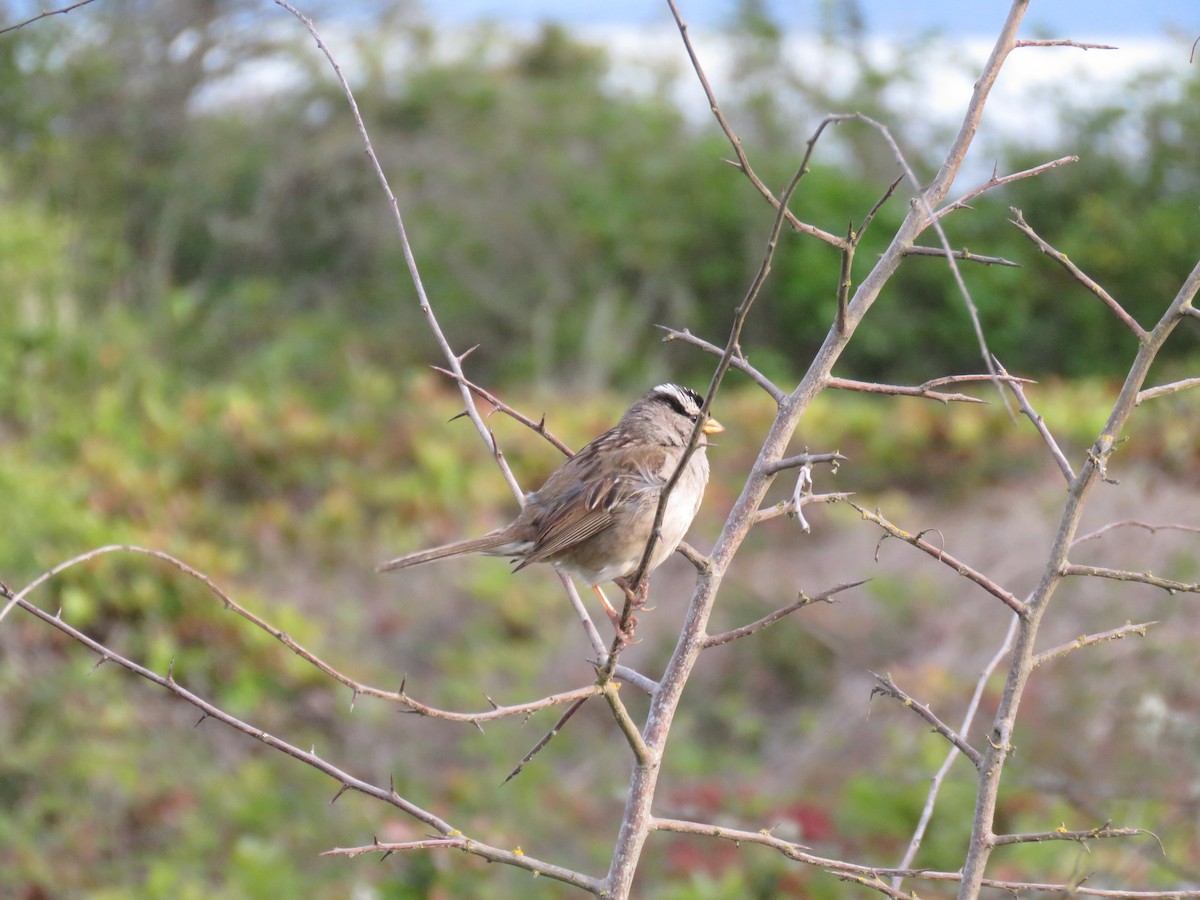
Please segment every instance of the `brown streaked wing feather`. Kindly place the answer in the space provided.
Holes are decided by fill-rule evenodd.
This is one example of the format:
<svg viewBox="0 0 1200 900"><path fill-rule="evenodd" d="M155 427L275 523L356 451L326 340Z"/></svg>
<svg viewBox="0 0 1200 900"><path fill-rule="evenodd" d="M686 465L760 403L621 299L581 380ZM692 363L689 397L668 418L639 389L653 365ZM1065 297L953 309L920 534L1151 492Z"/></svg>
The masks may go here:
<svg viewBox="0 0 1200 900"><path fill-rule="evenodd" d="M612 523L614 516L610 511L603 509L583 510L582 515L562 516L556 521L552 522L540 536L524 559L513 571L517 571L531 563L544 561L595 535Z"/></svg>
<svg viewBox="0 0 1200 900"><path fill-rule="evenodd" d="M605 447L608 465L613 468L602 478L594 459L581 460L585 470L576 474L583 476L577 490L566 493L557 508L549 510L529 552L515 571L530 563L544 561L596 535L615 521L613 510L619 508L645 484L645 474L658 474L664 464L666 456L665 448L640 446L635 448ZM575 459L584 456L583 450Z"/></svg>

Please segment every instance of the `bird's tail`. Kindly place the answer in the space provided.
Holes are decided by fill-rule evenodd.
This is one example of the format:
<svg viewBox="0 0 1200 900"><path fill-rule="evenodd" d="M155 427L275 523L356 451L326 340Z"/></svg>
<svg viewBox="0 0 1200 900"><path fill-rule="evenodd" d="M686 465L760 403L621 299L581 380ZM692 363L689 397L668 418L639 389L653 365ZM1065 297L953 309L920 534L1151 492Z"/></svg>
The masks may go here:
<svg viewBox="0 0 1200 900"><path fill-rule="evenodd" d="M432 548L413 552L382 563L377 566L377 572L389 572L423 564L429 562L476 553L488 553L494 555L504 555L503 547L512 543L512 537L501 532L497 532L477 538L458 541Z"/></svg>

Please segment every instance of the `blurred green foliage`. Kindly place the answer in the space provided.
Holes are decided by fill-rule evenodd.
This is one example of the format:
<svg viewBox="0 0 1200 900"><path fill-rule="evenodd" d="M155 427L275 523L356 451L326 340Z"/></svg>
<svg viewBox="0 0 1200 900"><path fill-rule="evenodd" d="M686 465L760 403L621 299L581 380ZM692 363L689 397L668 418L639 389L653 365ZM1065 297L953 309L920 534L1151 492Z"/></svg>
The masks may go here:
<svg viewBox="0 0 1200 900"><path fill-rule="evenodd" d="M499 699L526 699L586 678L587 667L561 637L562 599L551 581L512 581L502 562L482 562L460 578L382 586L368 572L382 554L498 525L515 505L465 420L452 390L422 368L438 358L414 296L391 218L326 65L291 21L247 3L125 2L102 3L0 38L0 502L8 514L0 573L14 587L70 556L109 543L134 543L175 553L302 643L366 680L392 689L410 674L428 702L479 709L482 686ZM366 122L400 201L430 298L455 348L480 344L468 367L576 446L612 422L630 393L667 374L704 383L712 361L678 343L660 350L655 322L720 339L762 253L772 212L723 159L730 150L709 124L689 121L671 99L679 73L649 61L637 75L658 90L625 89L605 52L554 26L518 37L484 25L448 45L410 5L379 3L369 25L338 35ZM420 835L411 823L353 795L327 806L332 783L216 727L109 665L86 677L92 659L28 617L13 613L0 627L0 893L6 896L394 898L560 896L561 888L516 872L429 855L376 865L317 857L330 846ZM351 716L343 692L178 570L148 557L113 554L65 571L33 595L42 607L258 725L430 804L493 841L602 871L627 770L603 715L588 706L548 751L564 764L534 765L503 790L497 784L553 718L469 730L408 721L363 700ZM946 220L954 243L1023 262L1026 270L968 269L991 345L1011 371L1048 378L1037 403L1070 450L1089 445L1132 347L1122 328L1003 224L1009 202L1148 323L1165 304L1194 256L1198 81L1176 97L1149 75L1121 108L1071 116L1062 142L1088 159ZM666 808L779 822L847 853L897 853L925 786L897 770L831 778L813 794L755 781L779 741L813 739L837 653L815 636L781 627L715 657L704 700L675 723ZM999 408L825 394L805 417L799 442L850 456L854 491L916 490L957 500L975 485L1045 466ZM737 75L728 99L760 175L778 187L796 164L813 109L852 108L883 116L882 86L910 77L906 56L884 71L860 50L855 22L829 22L827 39L858 53L860 80L839 92L792 69L772 23L746 2L730 31ZM961 304L941 262L908 261L857 336L840 375L917 380L981 367ZM755 365L784 382L802 371L832 318L839 259L827 246L789 236L742 343ZM646 858L643 897L843 897L834 879L748 849L662 836L663 851ZM803 218L838 232L864 215L895 175L874 134L844 125L818 157L793 206ZM1124 454L1181 474L1198 465L1194 407L1184 397L1150 407ZM507 457L526 483L537 484L559 460L535 435L495 418ZM733 376L719 403L730 434L762 435L773 410ZM924 582L883 576L872 588L886 633L919 614ZM952 868L961 831L938 817L921 861ZM884 207L858 257L859 277L905 208L899 196ZM736 622L761 616L763 597L730 588L723 610ZM1114 148L1114 128L1146 134L1145 154L1131 158ZM723 467L745 472L756 447L727 440ZM1195 341L1173 341L1161 371L1182 371ZM1046 815L1033 791L1017 791L1005 812ZM953 784L941 813L961 823L970 797ZM1006 151L1001 169L1044 159L1025 142ZM670 651L671 634L647 640L648 671ZM720 507L737 485L713 484L709 501ZM919 121L899 134L921 156Z"/></svg>
<svg viewBox="0 0 1200 900"><path fill-rule="evenodd" d="M297 381L334 402L347 368L369 359L394 370L430 359L431 341L414 298L392 221L344 102L325 65L283 21L243 2L146 4L126 1L7 35L0 47L0 91L9 112L0 128L0 191L7 213L0 228L4 293L21 299L0 314L22 349L60 354L110 315L134 315L148 348L184 377L201 378L214 369L248 378ZM481 345L474 362L482 376L588 388L641 385L669 370L705 371L703 357L653 352L657 323L681 325L719 341L763 251L772 212L723 159L730 151L712 123L690 121L673 102L679 69L648 59L633 72L617 72L605 52L552 25L520 38L486 25L447 40L406 4L382 4L375 27L349 30L335 50L353 61L357 99L408 223L428 294L455 346ZM991 347L1011 370L1035 375L1114 376L1130 355L1126 333L1007 223L1009 204L1149 324L1191 266L1200 121L1194 111L1200 76L1169 90L1163 74L1148 73L1129 86L1120 107L1065 111L1053 146L1024 135L994 148L1001 173L1073 151L1085 161L1012 186L945 220L952 244L1018 261L1026 268L966 267ZM915 78L917 47L884 68L864 51L854 22L827 33L830 51L858 61L858 78L841 87L799 69L768 22L748 3L728 34L737 78L724 99L767 185L781 186L800 157L797 130L831 108L888 116L885 100ZM902 267L841 363L846 375L900 380L980 369L979 348L964 338L965 310L943 262L919 257ZM832 248L792 235L782 244L765 297L748 325L745 347L773 375L796 378L821 340L832 316L839 261ZM860 221L898 172L877 134L849 122L829 131L793 204L800 217L837 233ZM937 159L940 132L913 109L902 109L888 118L913 160ZM904 188L883 208L857 257L862 276L905 209ZM1164 358L1194 353L1194 346L1177 341ZM16 364L11 343L5 347L6 375Z"/></svg>

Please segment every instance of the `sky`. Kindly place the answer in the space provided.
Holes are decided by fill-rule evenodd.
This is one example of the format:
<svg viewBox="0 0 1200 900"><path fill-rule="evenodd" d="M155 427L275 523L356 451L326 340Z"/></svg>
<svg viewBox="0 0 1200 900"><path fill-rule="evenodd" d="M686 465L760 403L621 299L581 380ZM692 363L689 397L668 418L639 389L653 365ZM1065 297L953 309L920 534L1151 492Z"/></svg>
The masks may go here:
<svg viewBox="0 0 1200 900"><path fill-rule="evenodd" d="M989 103L986 129L1003 134L1053 134L1060 99L1084 106L1117 103L1123 86L1135 72L1167 66L1175 83L1184 84L1200 63L1188 61L1192 44L1200 34L1200 0L1031 0L1020 34L1026 38L1060 38L1117 45L1116 51L1084 51L1074 48L1022 50L1011 57ZM891 49L933 32L942 38L929 44L914 95L930 121L938 124L957 123L970 96L973 78L988 54L1011 4L1004 0L857 0L872 51L883 57ZM665 58L686 63L666 0L427 0L422 5L430 17L451 26L486 19L519 29L548 21L561 22L581 36L608 45L615 58L632 64L613 68L636 80L638 63ZM716 31L733 17L738 0L675 0L695 40L706 70L720 97L729 79L728 53ZM818 31L823 7L839 0L764 0L778 24L790 35L791 56L828 68L830 78L837 79L839 63L804 37ZM681 79L678 100L699 122L708 116L707 106L689 79ZM990 160L981 158L968 165L972 178L989 172Z"/></svg>
<svg viewBox="0 0 1200 900"><path fill-rule="evenodd" d="M1195 0L1032 0L1023 28L1026 32L1047 31L1051 36L1093 39L1100 37L1159 37L1169 29L1200 36L1200 3ZM460 22L481 18L512 22L536 22L550 19L576 25L649 25L665 22L670 15L665 0L455 0L442 0L425 4L436 19ZM1010 5L1004 0L858 0L868 29L872 34L910 35L936 28L948 33L966 35L993 35ZM787 29L810 30L818 20L822 0L766 0L778 22ZM684 19L693 27L714 27L729 19L736 5L734 0L676 0Z"/></svg>

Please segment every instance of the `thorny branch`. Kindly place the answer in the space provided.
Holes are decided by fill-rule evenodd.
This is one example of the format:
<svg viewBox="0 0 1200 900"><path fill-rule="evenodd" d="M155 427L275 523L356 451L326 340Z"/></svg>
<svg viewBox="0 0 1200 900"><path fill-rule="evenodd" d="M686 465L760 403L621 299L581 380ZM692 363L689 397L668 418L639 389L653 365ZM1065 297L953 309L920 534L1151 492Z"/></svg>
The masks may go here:
<svg viewBox="0 0 1200 900"><path fill-rule="evenodd" d="M1200 592L1200 583L1181 582L1156 576L1149 572L1135 572L1101 567L1067 564L1061 568L1061 573L1066 576L1089 576L1129 582L1141 583L1157 587L1172 593L1178 592L1189 593Z"/></svg>
<svg viewBox="0 0 1200 900"><path fill-rule="evenodd" d="M832 115L821 123L790 186L778 199L755 175L740 141L729 126L704 75L674 1L669 1L687 52L717 120L734 149L738 167L778 211L761 270L740 308L724 351L669 328L667 340L682 338L722 356L704 405L707 410L725 371L732 366L746 373L776 401L780 411L711 556L692 555L700 574L680 639L660 683L640 676L632 680L653 694L644 731L638 731L616 697L616 648L597 664L603 672L596 685L537 701L542 705L569 704L556 729L593 694L604 693L635 755L626 811L608 874L601 880L467 838L444 821L387 790L359 780L324 761L239 720L180 687L172 672L162 677L117 654L23 599L40 580L18 594L2 590L8 600L0 619L16 604L109 660L171 691L213 718L327 774L343 786L387 802L437 830L440 838L330 850L335 855L451 847L567 883L601 896L627 898L644 840L651 830L707 835L738 842L765 844L789 857L894 896L906 896L880 880L887 877L962 883L960 897L975 897L980 886L1110 897L1200 897L1200 891L1137 892L984 879L982 872L993 847L1018 842L1119 837L1144 832L1106 825L1094 830L992 835L995 796L1021 691L1032 667L1072 649L1141 632L1151 623L1131 624L1038 654L1032 652L1038 622L1058 580L1065 575L1092 575L1149 583L1168 590L1200 590L1200 586L1168 581L1151 575L1070 565L1066 561L1084 496L1102 470L1120 426L1139 400L1193 386L1195 379L1138 391L1149 364L1175 321L1196 311L1189 305L1200 281L1200 266L1188 279L1166 318L1152 331L1143 330L1081 272L1076 277L1103 300L1143 342L1109 422L1078 476L1070 475L1070 496L1043 580L1026 601L1021 601L937 548L854 506L865 517L960 572L1011 606L1018 635L1014 659L988 747L981 755L925 708L925 717L982 770L971 852L963 873L866 867L813 856L802 846L775 838L768 831L750 832L653 816L650 811L661 757L679 697L700 650L762 629L790 613L849 586L834 588L824 597L801 600L741 629L709 637L705 628L720 579L749 528L765 511L759 506L802 412L824 386L866 389L830 375L841 350L903 257L929 252L913 241L930 224L939 232L945 256L969 308L986 361L991 366L976 313L954 260L1009 264L951 248L937 220L986 190L1072 160L1066 158L990 182L937 212L971 142L989 92L1009 50L1023 46L1100 47L1068 41L1015 41L1026 0L1016 0L976 87L961 128L936 178L916 199L897 235L874 269L852 294L847 272L839 286L839 317L804 379L791 394L777 387L746 363L739 345L740 323L767 274L782 223L852 254L854 237L840 238L803 223L788 209L791 192L805 172L820 131L829 123L856 120L878 128L915 185L917 181L885 126L862 115ZM368 154L388 198L419 300L462 394L467 412L517 497L522 494L471 395L482 392L462 375L461 359L447 344L424 292L397 203L373 149L350 88L312 22L283 0L274 0L305 25L332 66L348 100ZM203 581L235 611L353 690L417 705L403 692L376 691L339 675L283 633L234 604L202 575L167 555L134 547L105 547L63 565L121 548L160 557ZM931 382L916 389L892 388L881 392L969 402L976 398L930 391ZM445 714L477 724L503 710L509 715L534 711L529 704L477 714ZM87 1L47 12L5 30L86 5ZM599 657L601 649L594 626L588 634ZM921 707L893 686L898 697L921 712ZM543 425L526 424L548 437Z"/></svg>
<svg viewBox="0 0 1200 900"><path fill-rule="evenodd" d="M205 718L211 718L321 772L342 785L339 795L346 790L353 790L393 806L447 837L460 837L463 833L431 812L402 797L393 787L383 788L353 776L318 756L315 751L305 751L234 716L188 690L177 682L172 671L162 676L132 661L69 625L59 616L53 616L21 597L14 595L16 605L90 649L100 657L100 663L111 662L167 690L202 711ZM465 840L462 849L489 861L502 862L597 893L597 880L574 871L522 854L515 854L475 840Z"/></svg>
<svg viewBox="0 0 1200 900"><path fill-rule="evenodd" d="M1110 823L1084 831L1073 831L1062 827L1053 831L1029 833L994 835L990 842L995 846L1053 841L1065 841L1084 842L1088 840L1136 836L1151 833L1143 829L1124 827L1112 827Z"/></svg>
<svg viewBox="0 0 1200 900"><path fill-rule="evenodd" d="M1022 618L1002 696L997 709L980 776L971 838L959 893L960 900L974 900L984 880L985 869L994 846L990 841L999 791L1009 745L1023 693L1034 668L1036 641L1041 620L1062 579L1073 572L1067 558L1080 522L1087 494L1104 475L1108 458L1136 406L1136 400L1153 361L1181 318L1180 310L1190 305L1200 288L1200 263L1193 269L1154 328L1139 338L1139 348L1108 418L1075 478L1071 480L1057 530L1038 584L1025 604L1028 614Z"/></svg>
<svg viewBox="0 0 1200 900"><path fill-rule="evenodd" d="M1134 527L1146 530L1153 534L1159 531L1173 530L1200 534L1200 526L1189 526L1175 523L1155 524L1134 520L1124 520L1110 523L1094 531L1073 539L1072 548L1086 542L1098 539L1115 530L1128 527Z"/></svg>
<svg viewBox="0 0 1200 900"><path fill-rule="evenodd" d="M810 597L802 592L796 601L744 626L704 638L702 646L706 649L728 643L754 634L774 624L793 613L817 603L835 603L834 595L866 583L865 580L845 584L841 584Z"/></svg>
<svg viewBox="0 0 1200 900"><path fill-rule="evenodd" d="M434 370L453 379L459 384L464 386L491 405L495 411L499 411L527 427L544 438L567 457L573 456L574 452L546 428L544 416L537 422L507 404L496 395L453 371L439 366L431 366Z"/></svg>
<svg viewBox="0 0 1200 900"><path fill-rule="evenodd" d="M698 80L707 98L710 110L730 143L736 157L735 165L750 181L756 189L780 214L785 216L790 227L796 231L815 237L835 247L844 248L844 239L801 221L786 209L787 201L783 198L777 198L753 170L742 143L723 114L690 39L687 25L682 18L674 0L666 0L680 33L683 44Z"/></svg>
<svg viewBox="0 0 1200 900"><path fill-rule="evenodd" d="M294 640L290 635L240 605L206 575L166 552L133 545L106 545L68 559L48 570L11 598L0 612L0 619L14 605L34 590L65 570L107 554L122 552L145 555L164 561L200 583L223 603L224 607L273 637L295 654L332 679L351 689L353 702L359 696L367 696L402 704L410 710L428 717L472 724L478 727L483 723L513 716L526 716L545 708L566 704L601 693L599 686L590 685L574 690L548 696L535 701L508 706L493 703L488 711L466 713L443 710L420 702L408 695L403 684L399 690L393 691L378 688L349 677Z"/></svg>
<svg viewBox="0 0 1200 900"><path fill-rule="evenodd" d="M959 250L953 250L950 254L954 259L986 265L990 265L1019 268L1021 264L1002 257L989 256L975 253L964 248ZM907 256L946 257L947 253L944 248L920 245L915 245L905 252Z"/></svg>
<svg viewBox="0 0 1200 900"><path fill-rule="evenodd" d="M1139 405L1145 401L1200 386L1200 377L1184 379L1174 382L1139 391L1135 403Z"/></svg>
<svg viewBox="0 0 1200 900"><path fill-rule="evenodd" d="M877 683L871 692L872 696L878 693L894 698L907 708L911 709L969 759L977 769L981 761L981 754L958 733L943 722L932 711L928 704L921 704L897 686L889 673L883 675L871 672Z"/></svg>
<svg viewBox="0 0 1200 900"><path fill-rule="evenodd" d="M1014 44L1014 48L1039 47L1071 47L1086 50L1098 49L1103 50L1119 50L1118 46L1096 43L1087 43L1064 39L1042 39L1038 40L1019 40Z"/></svg>
<svg viewBox="0 0 1200 900"><path fill-rule="evenodd" d="M804 494L799 499L794 495L785 500L768 507L762 508L756 511L753 518L753 524L757 524L784 516L795 518L799 511L798 506L805 506L815 504L834 503L846 501L855 494L847 492L833 492L818 494Z"/></svg>
<svg viewBox="0 0 1200 900"><path fill-rule="evenodd" d="M1000 177L995 169L988 181L972 189L937 211L938 218L960 209L970 209L969 202L990 190L1019 180L1038 176L1054 168L1079 161L1078 156L1070 155L1038 165L1038 166ZM936 248L914 248L916 252L925 253ZM1019 264L1003 261L1006 265L1016 266ZM944 255L944 251L936 251L937 255Z"/></svg>
<svg viewBox="0 0 1200 900"><path fill-rule="evenodd" d="M735 356L739 355L740 337L743 326L769 275L780 235L788 202L805 173L817 137L828 124L828 119L822 122L810 142L803 160L781 195L780 203L759 269L743 299L735 311L729 339L716 368L688 444L673 474L661 492L653 526L637 571L628 579L635 591L642 589L650 559L657 541L661 539L661 526L669 498L684 471L691 456L699 445L708 412L718 389ZM627 600L622 618L620 631L624 632L633 605Z"/></svg>
<svg viewBox="0 0 1200 900"><path fill-rule="evenodd" d="M775 850L787 858L829 871L838 876L849 875L858 883L910 900L913 895L908 893L889 892L881 879L895 877L944 883L953 883L962 881L962 873L908 868L877 867L854 864L813 854L803 845L776 837L769 828L752 831L680 819L653 817L651 827L657 831L715 838L735 843L760 845ZM1027 891L1076 896L1123 898L1130 900L1166 900L1200 898L1200 890L1133 891L1090 888L1079 882L1068 884L1007 881L996 879L984 879L983 886L1016 893ZM1146 834L1140 829L1127 829L1136 834Z"/></svg>
<svg viewBox="0 0 1200 900"><path fill-rule="evenodd" d="M587 698L580 698L567 708L554 725L534 746L520 761L516 767L506 776L503 783L509 782L521 772L526 764L532 760L557 734L570 718L580 709Z"/></svg>
<svg viewBox="0 0 1200 900"><path fill-rule="evenodd" d="M709 557L709 567L701 571L676 645L652 700L643 735L657 755L654 763L634 766L621 827L605 886L614 898L628 898L635 872L652 823L651 807L656 789L661 757L685 685L703 647L705 630L722 577L752 525L773 477L765 472L763 466L782 457L804 411L825 386L835 364L855 330L922 230L930 224L933 209L942 202L962 163L983 113L983 107L1013 41L1024 10L1024 2L1016 3L978 80L960 129L936 177L913 204L888 247L848 300L843 327L833 326L798 387L778 402L779 411L762 445L758 457ZM671 7L685 45L695 67L695 56L677 8ZM732 342L722 359L731 358L737 348ZM711 105L717 107L710 89L705 89ZM885 130L880 133L895 147ZM714 108L719 123L725 119Z"/></svg>
<svg viewBox="0 0 1200 900"><path fill-rule="evenodd" d="M1107 642L1115 641L1134 635L1145 637L1149 628L1160 623L1156 621L1150 621L1136 624L1129 622L1122 626L1103 632L1081 636L1073 641L1055 647L1037 654L1032 660L1032 664L1035 668L1053 660L1060 658L1076 650Z"/></svg>
<svg viewBox="0 0 1200 900"><path fill-rule="evenodd" d="M411 281L417 294L419 304L428 325L443 355L456 378L465 380L461 362L471 351L459 355L453 350L440 325L425 289L397 199L375 150L353 92L339 64L312 21L286 0L273 0L277 5L292 15L306 28L331 67L350 109L367 156L378 181L387 199ZM471 390L460 380L459 389L465 405L465 411L494 458L511 491L520 502L525 495L503 457L499 447L477 408Z"/></svg>
<svg viewBox="0 0 1200 900"><path fill-rule="evenodd" d="M941 787L960 750L957 745L952 745L938 770L932 778L923 809L908 846L898 868L904 870L910 867L919 850L934 812ZM958 734L967 735L974 721L988 683L992 675L1009 652L1015 638L1020 618L1013 614L1004 640L991 659L984 667L977 679L974 691L958 730ZM890 886L899 891L903 881L903 875L893 875Z"/></svg>
<svg viewBox="0 0 1200 900"><path fill-rule="evenodd" d="M0 35L15 31L48 17L65 14L94 2L94 0L80 0L65 7L44 11L38 14L25 19L14 24L0 29Z"/></svg>
<svg viewBox="0 0 1200 900"><path fill-rule="evenodd" d="M530 871L536 876L540 874L596 894L600 891L597 880L564 868L531 859L519 846L510 851L481 845L466 836L456 835L448 837L397 843L385 843L375 840L372 844L350 848L335 848L322 854L326 856L342 856L350 858L374 852L382 853L381 860L393 853L414 850L457 849L483 858L489 862L499 862Z"/></svg>
<svg viewBox="0 0 1200 900"><path fill-rule="evenodd" d="M827 386L832 389L900 396L910 396L936 400L945 404L952 402L985 403L982 399L959 393L945 393L933 389L944 386L981 381L1031 383L1028 379L1015 379L1004 374L998 376L967 374L969 375L945 376L931 380L916 386L905 386L881 384L834 377L829 377Z"/></svg>
<svg viewBox="0 0 1200 900"><path fill-rule="evenodd" d="M1027 223L1021 211L1014 208L1009 208L1014 217L1012 223L1044 253L1056 262L1090 292L1102 300L1124 325L1140 340L1146 336L1146 331L1136 321L1107 291L1071 261L1067 255L1049 244Z"/></svg>
<svg viewBox="0 0 1200 900"><path fill-rule="evenodd" d="M1008 374L998 358L993 357L993 361L998 372L1006 379L1006 383L1017 400L1020 411L1028 417L1035 427L1045 443L1068 484L1075 478L1074 471L1046 425L1042 416L1035 411L1028 399L1021 385L1021 380L1007 378Z"/></svg>
<svg viewBox="0 0 1200 900"><path fill-rule="evenodd" d="M942 547L936 546L924 539L923 535L929 532L922 532L915 535L898 527L877 512L871 512L851 501L846 502L865 519L877 525L885 531L886 535L899 539L916 547L954 570L1001 600L1020 616L1026 612L1026 605L1018 598L982 573L947 553Z"/></svg>

